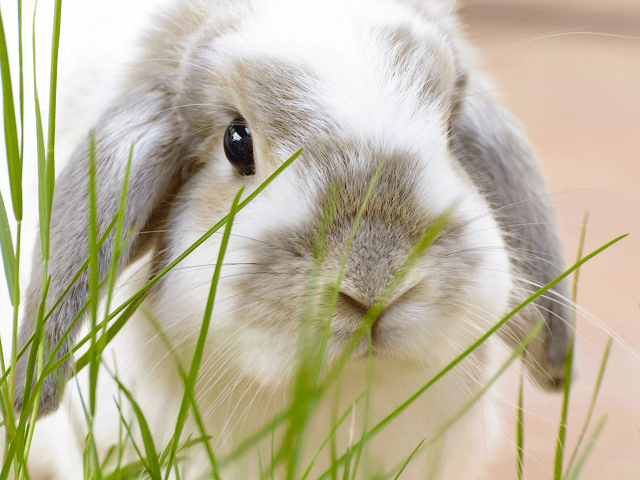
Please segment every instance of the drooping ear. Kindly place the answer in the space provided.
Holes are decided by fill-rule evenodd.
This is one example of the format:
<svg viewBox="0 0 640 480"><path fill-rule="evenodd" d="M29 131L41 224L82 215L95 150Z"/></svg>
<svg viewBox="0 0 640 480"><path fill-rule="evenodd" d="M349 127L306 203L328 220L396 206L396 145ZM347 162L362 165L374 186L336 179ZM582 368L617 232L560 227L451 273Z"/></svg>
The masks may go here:
<svg viewBox="0 0 640 480"><path fill-rule="evenodd" d="M182 122L172 105L171 96L159 88L142 86L130 92L103 115L95 128L96 178L98 209L97 221L99 235L103 234L117 213L127 165L133 144L133 153L125 216L124 233L132 232L131 238L120 258L119 267L120 271L149 247L150 235L140 234L151 225L161 221L167 210L167 198L183 180L183 174L189 162L189 154L182 140ZM51 251L49 265L51 281L47 299L47 309L51 308L66 289L89 255L88 238L88 218L89 164L90 147L88 139L77 147L65 169L60 174L56 183L50 231ZM86 269L45 324L45 344L50 350L56 346L89 296L89 275ZM26 314L20 332L20 346L24 345L34 332L42 294L42 262L40 245L36 244L31 277L27 293ZM68 361L60 369L45 380L38 416L43 416L57 409L66 383L72 371ZM112 259L115 235L113 231L99 252L99 273L101 278L108 272ZM20 412L23 400L28 352L18 364L15 407ZM69 351L69 342L73 345L82 322L78 322L58 354L58 359Z"/></svg>
<svg viewBox="0 0 640 480"><path fill-rule="evenodd" d="M493 88L478 75L472 71L466 78L465 90L460 94L451 122L451 147L463 167L488 201L501 228L505 232L504 239L514 255L514 275L523 277L532 283L516 280L517 288L526 289L532 293L537 290L533 285L545 285L562 273L565 267L563 248L558 229L554 208L541 171L529 142L515 119L498 104L490 92ZM529 372L539 385L548 390L561 389L564 382L566 360L573 328L573 312L564 300L550 291L536 301L535 307L526 309L518 318L509 323L501 334L512 345L517 345L541 318L545 319L546 325L527 348ZM569 285L566 279L555 286L553 290L564 297L568 297ZM521 295L522 299L529 295Z"/></svg>

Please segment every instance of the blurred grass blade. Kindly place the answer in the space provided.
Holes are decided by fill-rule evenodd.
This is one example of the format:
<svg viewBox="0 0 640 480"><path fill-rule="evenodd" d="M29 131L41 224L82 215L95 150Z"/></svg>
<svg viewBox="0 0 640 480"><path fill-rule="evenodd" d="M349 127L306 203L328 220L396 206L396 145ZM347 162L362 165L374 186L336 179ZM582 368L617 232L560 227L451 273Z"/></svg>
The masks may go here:
<svg viewBox="0 0 640 480"><path fill-rule="evenodd" d="M296 352L297 368L293 385L293 398L290 404L291 417L285 438L287 439L276 456L276 463L284 458L288 459L287 466L287 479L292 480L295 476L299 460L303 450L308 419L312 415L320 396L315 396L311 393L316 389L317 372L322 362L323 348L322 339L327 337L326 332L328 326L324 320L327 315L325 299L328 292L326 285L320 285L320 278L327 251L329 233L333 224L339 196L339 187L334 182L328 191L314 241L312 253L312 259L300 321ZM277 465L271 465L272 470Z"/></svg>
<svg viewBox="0 0 640 480"><path fill-rule="evenodd" d="M32 24L32 39L33 73L35 110L38 177L39 230L40 230L42 258L46 267L50 254L49 246L50 234L50 211L49 192L50 186L48 181L47 168L47 161L45 147L41 108L37 83L36 22L37 2L36 2L33 15Z"/></svg>
<svg viewBox="0 0 640 480"><path fill-rule="evenodd" d="M386 307L398 287L415 264L424 254L427 249L437 238L449 222L453 214L453 209L451 208L446 210L434 220L432 224L418 241L396 273L387 285L378 299L367 311L359 327L350 339L344 350L329 373L323 385L323 389L326 389L337 377L342 370L361 340L371 328L374 322Z"/></svg>
<svg viewBox="0 0 640 480"><path fill-rule="evenodd" d="M102 480L100 467L99 456L95 442L92 425L93 419L88 412L85 401L78 382L76 382L78 394L86 422L89 426L89 431L85 439L85 446L83 458L83 464L84 478L90 478L93 480Z"/></svg>
<svg viewBox="0 0 640 480"><path fill-rule="evenodd" d="M2 79L4 128L5 134L5 142L13 206L15 217L19 223L22 219L22 159L19 144L14 101L9 61L2 15L0 10L0 71Z"/></svg>
<svg viewBox="0 0 640 480"><path fill-rule="evenodd" d="M586 231L588 223L589 216L589 212L587 210L583 219L583 223L581 231L581 235L579 243L578 249L577 262L581 259L583 254L586 236ZM577 268L575 272L574 277L572 292L572 300L575 306L577 299L578 280L579 281L580 268Z"/></svg>
<svg viewBox="0 0 640 480"><path fill-rule="evenodd" d="M357 214L344 252L339 271L335 289L332 296L329 311L329 316L325 330L325 336L322 341L321 345L319 369L316 373L316 383L320 379L324 366L324 356L330 330L330 323L337 304L340 288L344 274L348 257L363 214L379 177L381 171L387 160L383 159L374 174L367 192Z"/></svg>
<svg viewBox="0 0 640 480"><path fill-rule="evenodd" d="M565 450L567 421L569 404L569 393L570 391L573 355L575 336L572 335L571 343L567 355L565 373L564 389L561 417L559 425L554 466L554 480L562 480L563 462Z"/></svg>
<svg viewBox="0 0 640 480"><path fill-rule="evenodd" d="M222 227L226 222L228 217L225 217L203 235L170 264L161 271L134 295L122 304L103 321L97 327L101 329L110 321L119 316L118 320L114 323L107 333L107 344L124 325L126 318L119 314L134 304L134 309L141 303L148 292L155 284L178 264ZM256 197L300 156L304 149L300 149L287 160L282 165L239 205L238 211L242 210L246 205ZM49 319L53 312L60 304L88 266L90 260L87 259L70 284L46 315L45 322ZM73 349L56 363L56 368L83 347L90 339L90 335L80 340ZM114 218L100 240L97 248L100 248L116 224L117 218ZM30 346L32 339L31 337L20 351L17 358L21 357ZM65 341L77 321L76 319L63 336L61 342ZM8 377L8 371L0 378L0 384ZM82 367L78 361L78 372L86 366L86 362ZM88 303L83 306L81 310L87 307Z"/></svg>
<svg viewBox="0 0 640 480"><path fill-rule="evenodd" d="M14 291L16 274L16 260L14 247L5 206L1 192L0 193L0 246L4 265L5 275L12 304L15 302L13 296Z"/></svg>
<svg viewBox="0 0 640 480"><path fill-rule="evenodd" d="M157 454L152 436L147 422L142 411L129 390L122 384L118 378L114 376L114 380L117 382L119 387L127 397L133 408L137 419L143 440L147 457L148 472L153 480L161 480L161 472Z"/></svg>
<svg viewBox="0 0 640 480"><path fill-rule="evenodd" d="M227 222L228 216L221 220L195 242L178 257L160 272L133 296L126 301L99 324L64 355L55 361L57 353L82 314L81 312L88 306L89 302L82 306L80 310L56 346L43 372L43 378L37 383L37 388L42 388L42 381L76 353L91 339L93 334L114 318L119 317L105 334L107 338L100 348L105 348L120 330L144 300L153 286L158 281L211 236ZM299 149L287 160L266 180L237 207L238 212L258 195L286 169L296 160L303 150ZM78 372L90 363L90 352L86 352L75 364ZM15 450L12 445L3 465L2 475L8 475L8 469ZM106 239L109 232L116 224L116 218L114 218L102 239ZM89 262L88 258L83 267L74 278L74 283L80 277ZM20 352L22 356L32 341L32 337ZM242 444L248 449L252 446L246 442ZM64 293L65 296L72 287L67 287ZM6 371L1 380L3 380L9 375ZM54 309L52 309L46 317L48 319ZM277 423L285 420L278 418ZM60 298L55 306L59 305ZM4 480L1 474L0 480Z"/></svg>
<svg viewBox="0 0 640 480"><path fill-rule="evenodd" d="M210 229L180 255L173 261L156 275L142 288L135 294L116 309L97 327L102 328L104 324L117 317L125 310L129 309L130 306L139 304L157 282L202 244L223 226L224 226L228 219L228 214ZM260 193L287 168L295 161L302 152L302 148L295 153L252 193L243 201L239 205L237 211L241 210ZM123 320L121 315L115 323L111 326L107 332L107 344L123 326L126 320ZM76 353L86 341L77 343L70 353ZM115 224L115 220L111 224Z"/></svg>
<svg viewBox="0 0 640 480"><path fill-rule="evenodd" d="M587 431L592 417L595 405L600 389L606 367L610 354L613 341L613 337L610 336L607 342L601 363L596 383L587 415L579 437L567 467L567 477L578 455L579 450Z"/></svg>
<svg viewBox="0 0 640 480"><path fill-rule="evenodd" d="M317 450L308 466L300 480L306 480L313 466L319 455L331 438L333 438L337 430L354 408L364 397L367 392L366 390L360 394L352 404L348 407L340 418L334 424L331 430L327 436L323 441Z"/></svg>
<svg viewBox="0 0 640 480"><path fill-rule="evenodd" d="M540 296L560 282L583 264L629 235L625 234L618 237L592 252L553 280L531 295L524 301L505 316L473 344L451 362L428 382L389 415L368 432L361 442L365 442L371 439L409 406L423 393L458 364L492 335L515 315ZM319 479L328 478L330 472L326 471Z"/></svg>
<svg viewBox="0 0 640 480"><path fill-rule="evenodd" d="M424 443L425 439L423 439L416 447L411 453L402 466L400 470L394 479L394 480L398 480L402 473L410 462L416 453L423 443Z"/></svg>
<svg viewBox="0 0 640 480"><path fill-rule="evenodd" d="M568 475L567 480L577 480L579 477L595 445L605 426L606 422L606 417L602 418L596 427L593 434L585 448L585 449L582 455L578 460L576 466L572 472Z"/></svg>
<svg viewBox="0 0 640 480"><path fill-rule="evenodd" d="M55 132L57 105L57 90L58 68L58 63L61 23L61 16L62 0L56 0L55 5L53 31L50 82L49 115L48 140L47 149L47 157L49 185L53 186L55 181L55 155ZM51 204L53 197L53 187L50 191L49 203Z"/></svg>
<svg viewBox="0 0 640 480"><path fill-rule="evenodd" d="M575 343L575 331L572 333L565 366L565 378L563 388L563 399L561 417L559 425L554 467L554 480L561 480L563 468L566 440L566 434L571 382L573 367L573 359ZM588 212L586 212L584 218L578 252L577 262L581 260L583 252L586 235L586 229L588 221ZM573 306L576 304L577 296L577 291L580 268L578 267L575 272L572 293ZM574 326L576 320L574 315Z"/></svg>
<svg viewBox="0 0 640 480"><path fill-rule="evenodd" d="M124 425L127 432L127 436L131 441L133 447L137 454L141 464L145 470L149 471L149 467L148 463L142 453L134 438L131 425L130 423L126 421L121 405L114 399L115 403L120 415L120 423Z"/></svg>
<svg viewBox="0 0 640 480"><path fill-rule="evenodd" d="M91 132L89 136L90 140L89 163L89 220L88 224L89 242L89 292L92 333L90 353L91 353L90 374L90 400L89 405L92 418L95 414L97 400L96 395L99 366L99 353L96 347L97 339L96 325L99 300L99 252L97 247L98 241L98 228L97 224L98 218L96 164L96 144L95 133Z"/></svg>
<svg viewBox="0 0 640 480"><path fill-rule="evenodd" d="M123 240L124 227L126 210L126 204L133 158L134 145L132 145L129 152L129 156L126 168L125 173L119 206L115 217L116 221L116 227L111 264L108 276L108 286L106 296L105 311L105 315L108 315L111 307L111 303L118 273L118 265L121 254L123 250L123 244L127 242L129 238ZM100 341L104 342L106 336L102 335ZM106 328L106 323L104 324L103 334ZM97 246L98 250L101 248Z"/></svg>
<svg viewBox="0 0 640 480"><path fill-rule="evenodd" d="M517 430L517 470L518 480L523 480L524 476L524 410L523 406L524 400L524 389L525 367L524 356L521 367L519 386L518 407Z"/></svg>
<svg viewBox="0 0 640 480"><path fill-rule="evenodd" d="M141 478L146 468L145 464L141 461L136 461L120 467L112 473L103 478L105 480L137 480Z"/></svg>
<svg viewBox="0 0 640 480"><path fill-rule="evenodd" d="M479 391L450 419L441 427L434 437L431 438L428 443L431 444L441 438L446 432L450 428L471 409L476 402L480 399L515 360L523 354L527 346L535 337L544 325L546 320L542 319L535 325L523 340L514 350L507 361L501 367Z"/></svg>
<svg viewBox="0 0 640 480"><path fill-rule="evenodd" d="M71 282L60 297L52 307L44 318L45 324L55 310L78 280L82 274L87 269L89 262L88 258L83 265L78 271ZM114 227L117 219L115 217L101 238L98 244L98 249L100 249L104 243ZM25 353L30 346L33 340L33 335L27 341L18 354L16 359L20 359ZM76 318L71 324L61 339L58 345L61 345L61 342L65 342L70 332L77 322ZM0 385L7 378L8 372L6 372L0 379ZM88 302L81 309L82 312L88 306ZM57 349L54 353L54 356L57 352Z"/></svg>

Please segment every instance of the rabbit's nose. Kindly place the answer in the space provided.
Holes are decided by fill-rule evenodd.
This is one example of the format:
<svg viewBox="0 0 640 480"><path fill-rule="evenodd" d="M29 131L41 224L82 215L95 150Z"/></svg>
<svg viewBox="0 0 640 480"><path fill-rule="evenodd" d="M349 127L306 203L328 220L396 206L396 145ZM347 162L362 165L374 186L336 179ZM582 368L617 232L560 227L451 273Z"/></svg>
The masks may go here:
<svg viewBox="0 0 640 480"><path fill-rule="evenodd" d="M364 301L356 294L341 291L339 294L339 300L342 304L350 307L356 311L363 316L367 313L368 309L372 306L368 302Z"/></svg>

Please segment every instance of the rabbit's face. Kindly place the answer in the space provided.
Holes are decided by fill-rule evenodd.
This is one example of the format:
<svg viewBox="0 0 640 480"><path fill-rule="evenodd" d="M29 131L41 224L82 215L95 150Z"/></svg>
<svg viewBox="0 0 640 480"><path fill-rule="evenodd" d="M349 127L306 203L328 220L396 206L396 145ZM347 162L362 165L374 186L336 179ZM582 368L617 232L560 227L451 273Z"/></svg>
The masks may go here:
<svg viewBox="0 0 640 480"><path fill-rule="evenodd" d="M401 284L372 328L373 353L382 359L412 363L429 376L499 320L508 307L562 272L563 250L543 178L531 148L516 122L498 105L475 67L448 0L204 0L180 2L157 17L117 100L94 125L98 226L101 236L118 212L127 160L132 159L123 228L131 237L119 253L119 272L155 245L154 269L167 265L226 214L238 189L254 190L297 149L305 148L300 157L236 217L218 289L209 334L206 373L226 368L273 385L293 370L301 319L328 317L303 315L314 247L330 189L337 185L339 194L328 233L315 305L322 314L335 292L339 300L331 321L331 355L341 353L369 307L378 299L420 237L446 209L454 208L453 219ZM58 359L69 353L87 316L79 314L91 295L87 272L74 279L88 253L87 218L90 141L81 142L57 180L51 217L48 305L62 299L45 325L46 345L59 345ZM221 234L214 235L157 284L147 301L174 345L189 357L199 332L221 240ZM542 315L547 325L527 348L533 375L541 386L555 390L563 384L572 316L567 305L545 295L507 326L512 346L522 340ZM25 345L34 332L42 294L42 264L37 246L19 344ZM73 371L68 360L44 381L39 414L46 415L59 407L63 387ZM386 160L355 235L338 290L338 277L349 236L374 174L381 161ZM112 232L97 254L99 276L109 273L117 243ZM28 362L21 360L17 373L15 409L21 410ZM554 287L561 299L569 294L566 281ZM367 353L363 340L354 355L358 359Z"/></svg>
<svg viewBox="0 0 640 480"><path fill-rule="evenodd" d="M438 26L415 16L415 11L389 2L389 9L367 9L358 2L314 2L314 6L283 2L254 2L250 13L239 19L233 30L221 33L215 28L190 50L179 106L188 128L185 134L199 139L196 155L201 169L183 188L170 215L159 262L171 261L228 213L233 197L243 185L250 193L299 147L305 150L289 169L236 216L218 290L211 327L209 355L219 355L264 382L275 381L292 369L315 243L331 185L338 186L339 195L330 230L319 284L334 293L348 238L377 167L386 160L366 207L347 260L332 321L331 353L339 353L421 236L441 213L452 206L456 212L451 222L403 282L372 329L373 353L383 358L394 357L421 364L442 364L494 324L507 309L512 288L510 260L500 231L483 196L454 158L448 130L458 92L455 52ZM214 235L159 284L151 307L177 344L194 344L201 324L222 235ZM254 163L249 175L241 175L223 148L229 125L241 118L250 132ZM355 356L366 354L364 339Z"/></svg>

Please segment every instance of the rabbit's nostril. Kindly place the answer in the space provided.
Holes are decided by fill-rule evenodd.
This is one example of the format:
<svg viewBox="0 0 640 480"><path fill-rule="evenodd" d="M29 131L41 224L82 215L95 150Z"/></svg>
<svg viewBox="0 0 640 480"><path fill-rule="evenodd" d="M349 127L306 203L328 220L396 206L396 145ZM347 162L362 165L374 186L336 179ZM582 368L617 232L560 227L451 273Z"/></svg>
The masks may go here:
<svg viewBox="0 0 640 480"><path fill-rule="evenodd" d="M355 310L364 317L368 310L370 306L369 306L362 302L358 300L353 296L349 294L344 292L339 292L339 300L343 305L347 305Z"/></svg>
<svg viewBox="0 0 640 480"><path fill-rule="evenodd" d="M366 314L372 305L370 304L366 304L348 293L340 292L339 295L339 301L343 306L347 306L357 313L357 317L360 322L363 321ZM381 313L375 320L371 326L371 337L374 345L378 344L380 335L380 322L379 320L382 315ZM363 346L366 346L366 338L363 339Z"/></svg>

